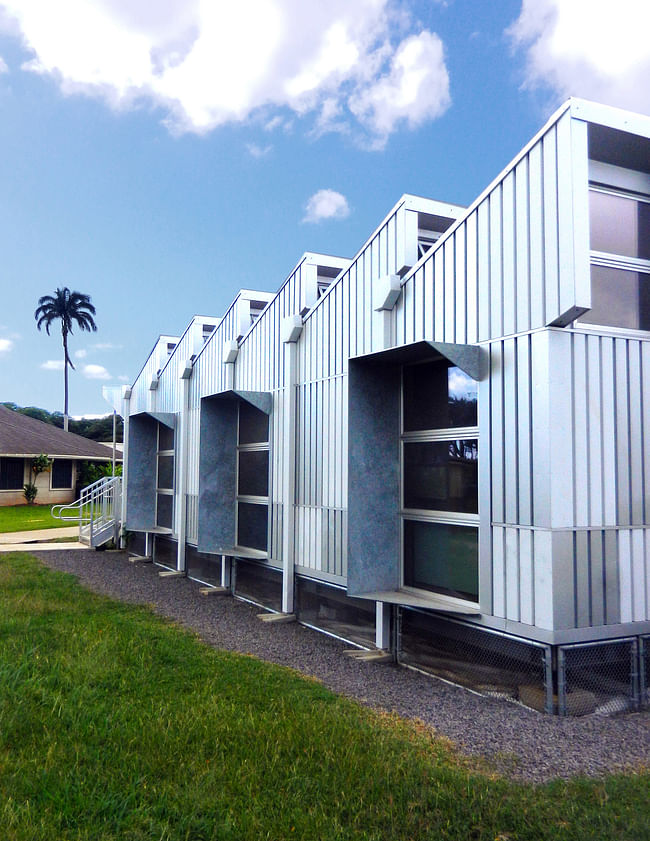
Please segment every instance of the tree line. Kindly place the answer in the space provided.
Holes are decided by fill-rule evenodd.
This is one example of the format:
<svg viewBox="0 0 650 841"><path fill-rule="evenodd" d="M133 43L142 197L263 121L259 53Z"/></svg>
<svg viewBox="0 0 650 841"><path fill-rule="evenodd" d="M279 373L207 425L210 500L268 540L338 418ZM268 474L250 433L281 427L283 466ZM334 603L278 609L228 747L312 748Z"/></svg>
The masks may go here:
<svg viewBox="0 0 650 841"><path fill-rule="evenodd" d="M113 416L111 414L98 419L83 419L79 420L69 419L68 424L68 431L98 442L111 442L113 434ZM20 407L12 402L2 402L4 406L19 413L53 425L59 428L64 428L64 415L60 412L50 412L44 409L36 407ZM116 432L116 441L120 444L123 440L123 419L117 415Z"/></svg>

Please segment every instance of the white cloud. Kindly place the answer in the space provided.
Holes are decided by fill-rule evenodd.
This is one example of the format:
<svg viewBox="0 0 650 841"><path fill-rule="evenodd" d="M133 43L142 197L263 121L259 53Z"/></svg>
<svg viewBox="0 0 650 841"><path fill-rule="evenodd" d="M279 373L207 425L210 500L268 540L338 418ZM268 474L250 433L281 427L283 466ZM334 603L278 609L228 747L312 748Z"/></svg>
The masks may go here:
<svg viewBox="0 0 650 841"><path fill-rule="evenodd" d="M63 370L64 366L63 360L48 360L40 365L41 369L46 370L59 371Z"/></svg>
<svg viewBox="0 0 650 841"><path fill-rule="evenodd" d="M393 132L399 123L404 122L412 128L442 115L450 104L449 79L445 64L443 44L437 35L423 31L420 35L408 37L401 43L391 59L388 71L371 84L352 96L350 103L351 110L376 136L375 145L383 145L389 134Z"/></svg>
<svg viewBox="0 0 650 841"><path fill-rule="evenodd" d="M108 342L104 343L94 343L92 348L103 350L111 350L122 349L123 345L119 344L115 344Z"/></svg>
<svg viewBox="0 0 650 841"><path fill-rule="evenodd" d="M342 194L330 189L321 189L310 197L305 207L305 215L302 222L315 223L328 219L342 219L349 216L350 210L347 200Z"/></svg>
<svg viewBox="0 0 650 841"><path fill-rule="evenodd" d="M614 5L604 0L523 0L520 16L507 31L515 46L526 49L525 86L531 88L547 86L563 98L569 95L579 96L622 107L650 113L650 48L648 44L648 26L650 15L647 4L638 0L620 0Z"/></svg>
<svg viewBox="0 0 650 841"><path fill-rule="evenodd" d="M8 352L13 349L13 340L6 338L0 338L0 353Z"/></svg>
<svg viewBox="0 0 650 841"><path fill-rule="evenodd" d="M272 149L272 145L267 145L262 147L257 144L253 143L247 143L247 149L250 155L255 158L259 159L264 157L268 155Z"/></svg>
<svg viewBox="0 0 650 841"><path fill-rule="evenodd" d="M87 355L87 350L83 349L78 349L80 350L75 351L74 356L78 359L82 359L86 357Z"/></svg>
<svg viewBox="0 0 650 841"><path fill-rule="evenodd" d="M9 72L9 68L4 59L0 56L0 75L4 74Z"/></svg>
<svg viewBox="0 0 650 841"><path fill-rule="evenodd" d="M229 122L245 121L258 110L267 128L291 125L286 113L319 115L324 101L334 99L349 120L383 137L402 124L412 127L440 115L449 104L448 80L440 38L413 21L398 0L263 0L248 0L244 3L217 3L212 0L169 0L129 2L125 0L103 0L91 3L78 0L0 0L0 12L5 11L33 57L23 65L24 70L53 77L66 94L80 93L105 100L113 107L131 107L143 102L161 107L170 130L202 133ZM395 102L382 102L382 96L397 97ZM283 109L279 123L272 110Z"/></svg>
<svg viewBox="0 0 650 841"><path fill-rule="evenodd" d="M88 364L83 367L82 372L85 378L91 379L108 380L112 378L110 374L104 366L93 364Z"/></svg>

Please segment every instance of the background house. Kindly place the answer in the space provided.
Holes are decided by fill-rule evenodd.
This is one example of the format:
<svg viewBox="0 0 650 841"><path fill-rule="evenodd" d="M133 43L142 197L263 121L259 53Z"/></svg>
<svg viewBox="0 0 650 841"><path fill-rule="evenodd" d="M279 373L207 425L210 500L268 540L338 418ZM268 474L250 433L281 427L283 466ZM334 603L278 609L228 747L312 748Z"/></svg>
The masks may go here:
<svg viewBox="0 0 650 841"><path fill-rule="evenodd" d="M55 426L13 411L0 404L0 505L13 505L25 503L23 489L25 484L34 480L31 468L31 459L43 453L53 460L51 470L40 474L36 479L37 493L36 504L54 504L74 501L79 461L111 462L112 450L106 446L72 433L67 432Z"/></svg>

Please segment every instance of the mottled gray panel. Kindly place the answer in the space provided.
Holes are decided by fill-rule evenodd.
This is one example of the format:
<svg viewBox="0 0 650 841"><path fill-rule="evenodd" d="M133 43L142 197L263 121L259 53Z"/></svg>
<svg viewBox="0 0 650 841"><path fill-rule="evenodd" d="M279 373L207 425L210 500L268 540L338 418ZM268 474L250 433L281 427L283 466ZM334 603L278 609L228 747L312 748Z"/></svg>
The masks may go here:
<svg viewBox="0 0 650 841"><path fill-rule="evenodd" d="M128 505L126 530L141 531L153 529L155 525L157 432L157 421L145 413L131 417L129 422L127 492Z"/></svg>
<svg viewBox="0 0 650 841"><path fill-rule="evenodd" d="M211 395L211 398L215 400L231 401L244 400L268 415L272 413L273 399L272 394L268 392L237 390L227 390Z"/></svg>
<svg viewBox="0 0 650 841"><path fill-rule="evenodd" d="M273 399L272 394L267 392L243 391L235 390L233 394L249 403L269 416L271 414L273 405Z"/></svg>
<svg viewBox="0 0 650 841"><path fill-rule="evenodd" d="M388 364L408 364L426 360L432 360L437 357L432 353L432 349L476 380L480 380L487 365L486 351L474 345L424 341L420 341L358 357L350 361L367 361L384 362Z"/></svg>
<svg viewBox="0 0 650 841"><path fill-rule="evenodd" d="M165 426L174 429L176 425L176 414L172 413L164 412L152 412L147 413L150 417L155 419Z"/></svg>
<svg viewBox="0 0 650 841"><path fill-rule="evenodd" d="M460 344L437 342L428 343L443 356L475 380L479 381L482 377L483 369L481 361L485 354L478 346Z"/></svg>
<svg viewBox="0 0 650 841"><path fill-rule="evenodd" d="M349 371L349 422L348 445L349 468L348 491L348 593L357 595L373 591L394 590L400 586L399 470L399 406L400 384L399 367L373 364L350 360Z"/></svg>
<svg viewBox="0 0 650 841"><path fill-rule="evenodd" d="M201 402L199 475L198 528L198 551L229 554L235 543L236 456L238 403L235 399L204 398Z"/></svg>

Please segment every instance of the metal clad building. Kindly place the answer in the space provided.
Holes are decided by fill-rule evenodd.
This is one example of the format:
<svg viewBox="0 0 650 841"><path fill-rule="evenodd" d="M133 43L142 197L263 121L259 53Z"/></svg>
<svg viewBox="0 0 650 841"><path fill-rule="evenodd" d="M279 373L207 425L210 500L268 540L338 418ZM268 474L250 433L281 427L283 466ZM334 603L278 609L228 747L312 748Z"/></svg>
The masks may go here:
<svg viewBox="0 0 650 841"><path fill-rule="evenodd" d="M499 655L508 646L529 645L524 654L509 654L510 663L544 658L544 708L570 709L578 666L564 668L566 646L629 640L631 658L643 657L643 642L650 631L650 456L645 445L650 436L650 119L578 100L569 100L469 208L404 195L351 260L306 253L276 294L242 291L222 319L195 318L179 340L162 336L130 391L126 527L175 550L154 559L286 613L358 644L389 648L405 661L436 671L448 640ZM519 697L528 697L525 680L517 676Z"/></svg>

